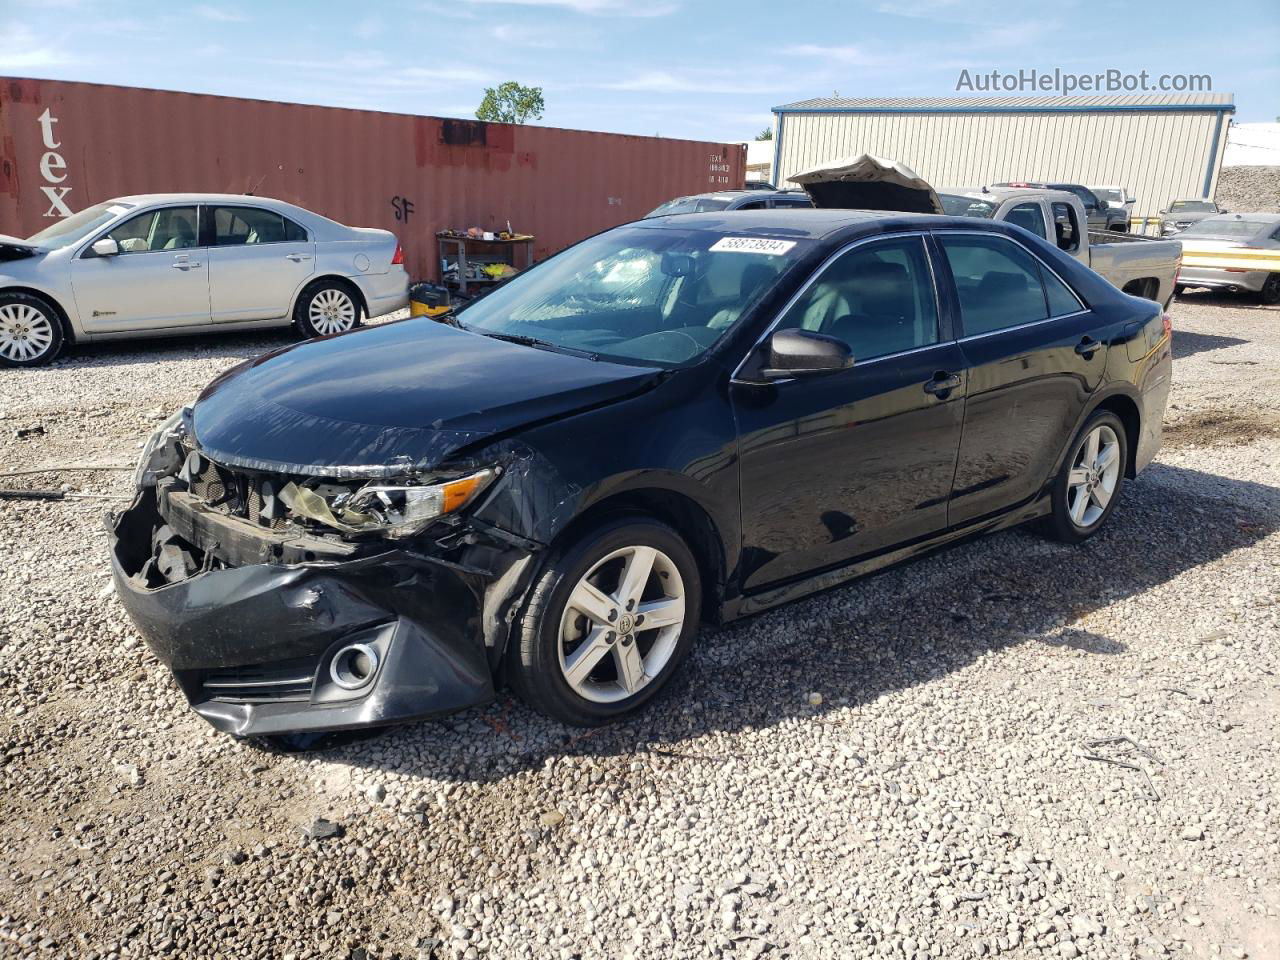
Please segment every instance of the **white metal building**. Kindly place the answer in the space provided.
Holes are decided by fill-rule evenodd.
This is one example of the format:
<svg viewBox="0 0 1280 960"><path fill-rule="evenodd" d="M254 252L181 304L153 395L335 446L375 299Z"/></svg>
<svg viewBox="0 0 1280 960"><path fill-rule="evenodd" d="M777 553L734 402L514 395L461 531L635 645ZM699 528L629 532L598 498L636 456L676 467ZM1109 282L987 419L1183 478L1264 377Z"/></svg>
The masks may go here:
<svg viewBox="0 0 1280 960"><path fill-rule="evenodd" d="M788 176L821 163L867 152L906 164L935 186L974 186L1004 181L1033 180L1124 186L1137 198L1134 217L1153 216L1174 198L1213 197L1234 103L1229 92L1130 96L885 99L820 98L775 107L774 184L785 188Z"/></svg>

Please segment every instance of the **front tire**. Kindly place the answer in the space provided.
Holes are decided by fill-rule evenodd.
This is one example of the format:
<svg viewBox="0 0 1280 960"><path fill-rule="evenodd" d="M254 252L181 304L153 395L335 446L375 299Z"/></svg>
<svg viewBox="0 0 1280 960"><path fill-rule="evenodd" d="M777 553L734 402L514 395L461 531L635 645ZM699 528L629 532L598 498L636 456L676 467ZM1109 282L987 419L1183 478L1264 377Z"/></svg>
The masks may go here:
<svg viewBox="0 0 1280 960"><path fill-rule="evenodd" d="M50 304L38 297L23 293L0 293L0 365L19 367L41 366L50 362L58 355L63 343L63 333L59 317Z"/></svg>
<svg viewBox="0 0 1280 960"><path fill-rule="evenodd" d="M1093 536L1103 525L1118 503L1128 460L1127 435L1121 420L1112 411L1100 410L1090 416L1073 441L1070 452L1053 484L1051 495L1051 512L1045 521L1046 532L1054 538L1069 543L1079 543Z"/></svg>
<svg viewBox="0 0 1280 960"><path fill-rule="evenodd" d="M575 726L601 726L639 709L661 691L687 655L697 631L701 606L701 584L696 562L684 541L671 528L650 519L624 516L604 524L553 556L535 585L519 630L518 643L509 654L509 675L514 689L531 708Z"/></svg>
<svg viewBox="0 0 1280 960"><path fill-rule="evenodd" d="M347 284L334 281L322 281L307 289L300 297L295 307L294 321L305 338L325 336L346 332L361 324L361 307L358 297Z"/></svg>

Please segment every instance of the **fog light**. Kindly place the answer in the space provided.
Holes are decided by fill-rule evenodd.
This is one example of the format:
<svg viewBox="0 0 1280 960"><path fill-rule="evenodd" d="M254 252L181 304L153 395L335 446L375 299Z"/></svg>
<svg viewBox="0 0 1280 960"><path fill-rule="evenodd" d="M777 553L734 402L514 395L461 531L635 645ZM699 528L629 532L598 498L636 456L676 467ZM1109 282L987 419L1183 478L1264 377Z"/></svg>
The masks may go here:
<svg viewBox="0 0 1280 960"><path fill-rule="evenodd" d="M336 653L330 662L330 674L334 683L346 690L358 690L369 684L377 672L379 661L377 650L367 644L357 643L343 648Z"/></svg>

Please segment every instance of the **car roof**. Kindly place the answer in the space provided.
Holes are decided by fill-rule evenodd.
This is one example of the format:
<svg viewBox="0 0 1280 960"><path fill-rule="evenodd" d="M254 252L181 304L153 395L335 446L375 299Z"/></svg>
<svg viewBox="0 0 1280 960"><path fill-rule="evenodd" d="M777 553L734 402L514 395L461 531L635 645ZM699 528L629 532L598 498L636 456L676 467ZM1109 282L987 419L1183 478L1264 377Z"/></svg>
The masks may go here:
<svg viewBox="0 0 1280 960"><path fill-rule="evenodd" d="M993 221L928 214L843 209L789 208L788 209L719 211L659 216L635 222L631 226L653 229L676 227L729 234L748 233L758 236L797 239L820 239L852 227L865 226L868 233L880 232L886 227L921 230L945 227L973 228L975 224L991 225Z"/></svg>
<svg viewBox="0 0 1280 960"><path fill-rule="evenodd" d="M1254 213L1233 213L1216 214L1199 222L1203 223L1215 223L1239 221L1254 222L1269 224L1280 223L1280 213L1268 213L1264 212Z"/></svg>
<svg viewBox="0 0 1280 960"><path fill-rule="evenodd" d="M991 186L987 187L948 187L938 188L936 192L940 195L957 195L969 198L989 200L997 202L1021 196L1032 196L1037 198L1046 194L1057 194L1072 198L1075 195L1062 190L1056 190L1045 187L1014 187Z"/></svg>
<svg viewBox="0 0 1280 960"><path fill-rule="evenodd" d="M721 199L730 201L743 197L748 197L755 199L776 195L804 196L804 192L796 189L782 190L771 188L769 189L751 189L716 191L682 196L673 198L663 204L698 199Z"/></svg>
<svg viewBox="0 0 1280 960"><path fill-rule="evenodd" d="M157 193L151 194L132 195L112 198L116 201L138 204L169 203L205 203L216 202L285 207L297 209L293 204L267 197L239 194L199 193Z"/></svg>

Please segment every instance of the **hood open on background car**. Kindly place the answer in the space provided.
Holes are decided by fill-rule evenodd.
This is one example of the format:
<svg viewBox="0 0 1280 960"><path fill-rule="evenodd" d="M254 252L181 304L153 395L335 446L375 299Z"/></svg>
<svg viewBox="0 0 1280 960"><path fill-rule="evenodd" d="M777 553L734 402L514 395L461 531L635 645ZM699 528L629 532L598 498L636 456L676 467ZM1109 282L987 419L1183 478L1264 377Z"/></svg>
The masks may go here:
<svg viewBox="0 0 1280 960"><path fill-rule="evenodd" d="M905 164L868 154L821 164L787 178L805 189L817 208L836 209L884 210L917 213L940 214L944 212L936 191L931 185Z"/></svg>
<svg viewBox="0 0 1280 960"><path fill-rule="evenodd" d="M40 248L22 239L0 234L0 262L24 259L35 256L40 252Z"/></svg>

